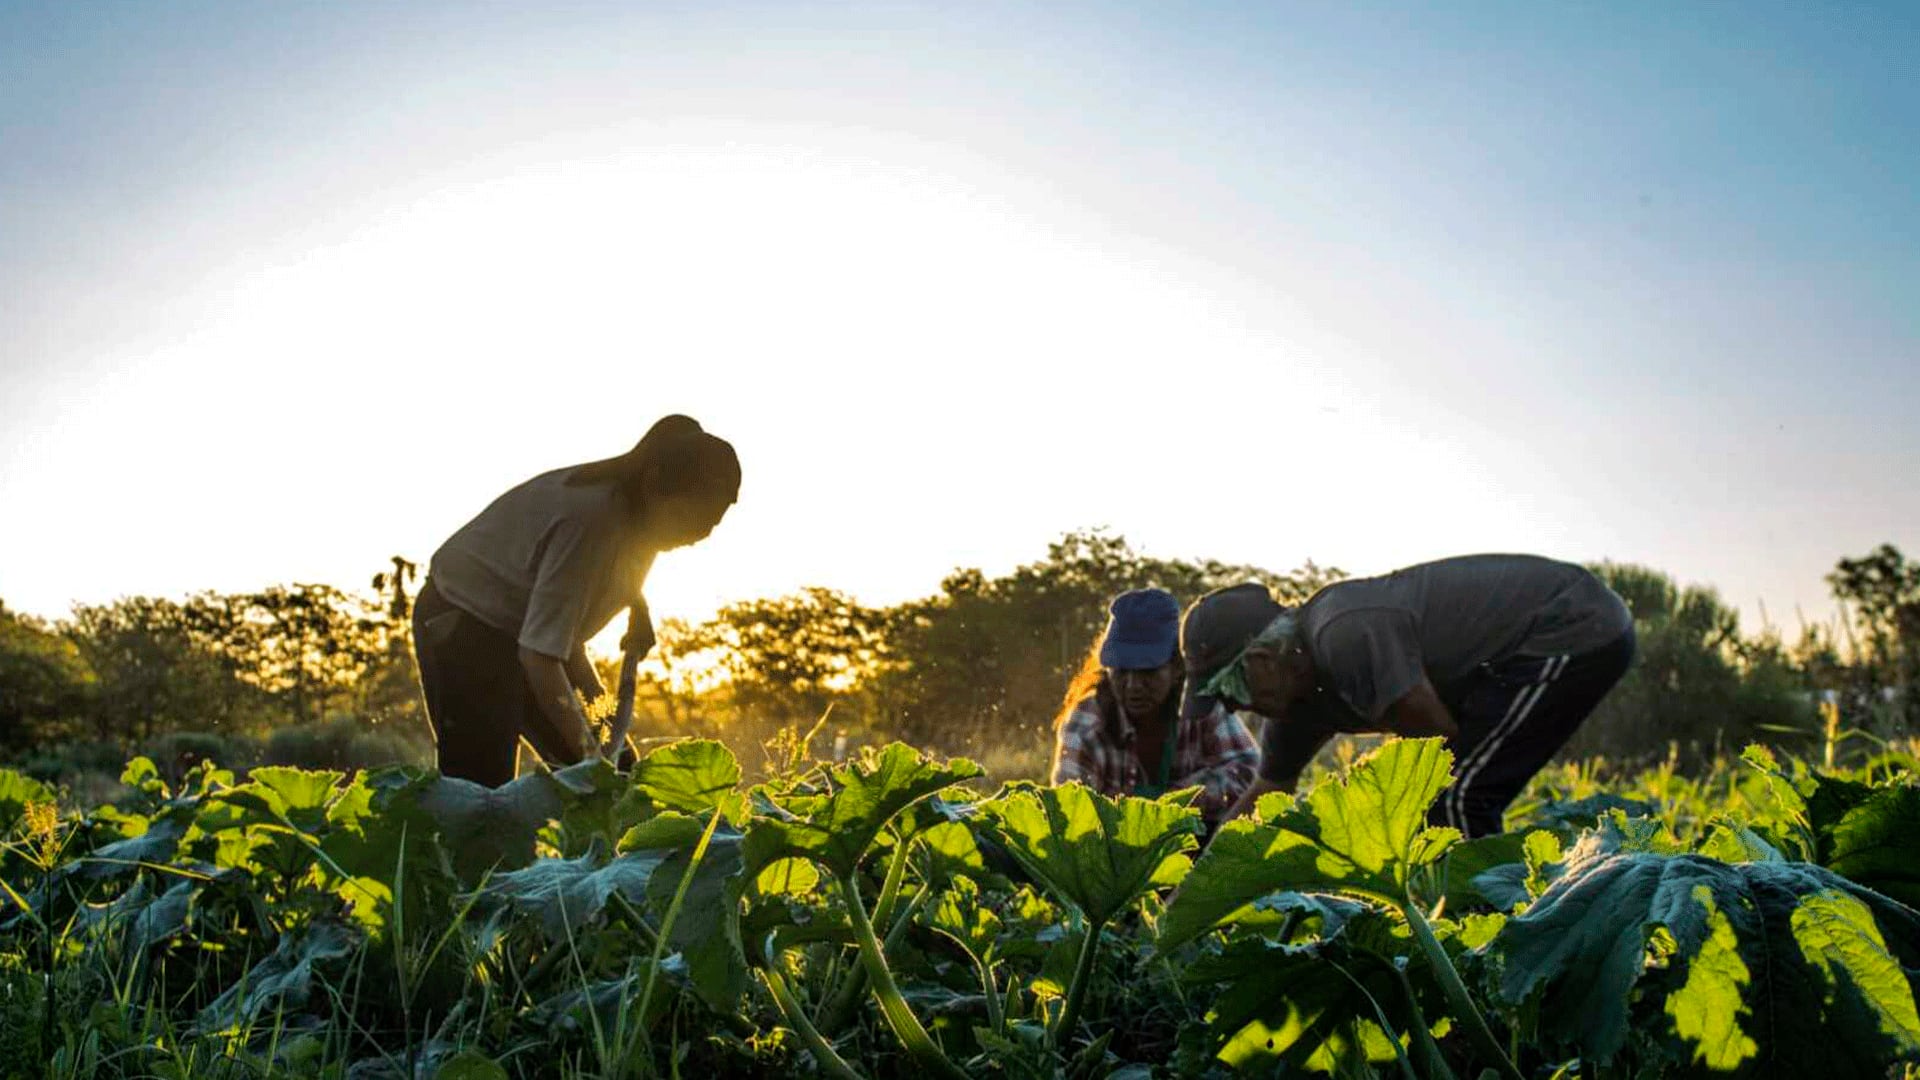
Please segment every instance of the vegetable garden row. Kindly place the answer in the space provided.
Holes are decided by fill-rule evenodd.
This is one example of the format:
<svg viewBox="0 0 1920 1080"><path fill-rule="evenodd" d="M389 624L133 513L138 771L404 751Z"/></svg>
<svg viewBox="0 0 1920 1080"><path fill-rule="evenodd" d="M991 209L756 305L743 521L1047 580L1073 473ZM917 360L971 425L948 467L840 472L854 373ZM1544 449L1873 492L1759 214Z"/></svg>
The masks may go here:
<svg viewBox="0 0 1920 1080"><path fill-rule="evenodd" d="M1079 787L987 786L970 761L935 761L899 743L839 766L800 763L750 789L720 743L682 740L653 751L624 776L598 760L495 789L398 770L353 775L260 767L243 781L207 765L170 787L144 759L128 766L126 802L71 815L34 781L0 770L0 1074L27 1077L607 1077L739 1075L1101 1077L1306 1074L1439 1078L1678 1075L1903 1076L1919 1062L1920 790L1904 767L1825 776L1757 749L1711 787L1668 776L1641 782L1643 801L1542 790L1514 833L1469 842L1425 823L1424 809L1446 783L1450 759L1437 740L1393 741L1296 800L1274 795L1200 849L1202 823L1180 797L1107 799Z"/></svg>

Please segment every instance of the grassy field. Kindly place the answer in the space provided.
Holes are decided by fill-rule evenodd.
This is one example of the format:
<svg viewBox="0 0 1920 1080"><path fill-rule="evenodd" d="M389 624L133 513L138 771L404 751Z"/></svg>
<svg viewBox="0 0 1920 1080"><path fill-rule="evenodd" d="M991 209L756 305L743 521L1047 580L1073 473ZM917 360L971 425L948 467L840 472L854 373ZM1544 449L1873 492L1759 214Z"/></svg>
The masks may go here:
<svg viewBox="0 0 1920 1080"><path fill-rule="evenodd" d="M1045 790L893 744L827 766L790 738L750 786L727 748L701 739L661 744L625 776L598 762L525 776L497 792L400 768L353 774L263 767L242 778L205 765L171 786L143 759L128 766L119 798L83 809L21 775L1 771L0 1072L9 1077L606 1077L735 1075L1125 1077L1321 1073L1345 1076L1911 1075L1920 1050L1912 975L1920 964L1920 798L1910 746L1834 772L1756 750L1688 776L1669 766L1622 775L1597 760L1549 769L1514 807L1508 835L1467 842L1422 820L1450 765L1436 741L1392 741L1320 772L1299 802L1275 796L1200 849L1201 824L1178 798L1106 800L1077 787Z"/></svg>

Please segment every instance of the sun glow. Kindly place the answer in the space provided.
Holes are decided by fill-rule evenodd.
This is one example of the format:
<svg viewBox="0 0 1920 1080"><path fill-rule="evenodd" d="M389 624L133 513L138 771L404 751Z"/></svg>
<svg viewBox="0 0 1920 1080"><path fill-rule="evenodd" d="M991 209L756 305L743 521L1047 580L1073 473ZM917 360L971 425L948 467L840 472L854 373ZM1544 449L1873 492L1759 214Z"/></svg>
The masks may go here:
<svg viewBox="0 0 1920 1080"><path fill-rule="evenodd" d="M157 530L153 562L195 575L175 588L250 587L289 577L350 582L397 551L419 560L503 488L539 470L620 451L661 412L687 411L736 443L746 471L740 503L708 542L663 557L648 590L655 617L703 617L727 601L823 583L880 603L926 594L956 564L1006 569L1066 529L1107 523L1154 549L1282 565L1319 552L1280 511L1249 503L1233 545L1180 505L1209 463L1262 458L1284 445L1341 444L1345 476L1440 470L1454 451L1401 434L1333 360L1339 346L1260 307L1261 294L1230 274L1118 231L1065 196L952 150L893 139L825 150L840 134L786 142L715 127L677 140L612 137L536 155L542 162L422 179L412 191L245 254L199 291L189 330L151 361L132 366L113 400L88 402L90 438L48 451L96 457L99 470L155 470L127 485L134 517L178 518L177 488L136 442L162 417L176 453L219 464L248 505L205 507L232 552L214 581L187 554L201 532ZM1369 511L1362 486L1319 488L1326 522ZM106 540L78 529L73 554L112 567ZM1201 460L1181 433L1199 416L1213 421ZM84 491L44 492L84 521ZM1338 552L1350 567L1371 560L1364 544ZM594 641L600 651L617 646L617 627ZM1455 471L1451 499L1473 472ZM1414 485L1405 499L1440 499Z"/></svg>

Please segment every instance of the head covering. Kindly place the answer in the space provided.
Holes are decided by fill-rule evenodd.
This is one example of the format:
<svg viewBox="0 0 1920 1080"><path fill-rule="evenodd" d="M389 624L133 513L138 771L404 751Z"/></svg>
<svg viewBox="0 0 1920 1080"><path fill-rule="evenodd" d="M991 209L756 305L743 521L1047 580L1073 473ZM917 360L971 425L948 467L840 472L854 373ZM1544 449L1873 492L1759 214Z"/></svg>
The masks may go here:
<svg viewBox="0 0 1920 1080"><path fill-rule="evenodd" d="M1177 600L1166 590L1150 588L1127 591L1115 598L1110 605L1110 616L1100 650L1100 663L1112 669L1156 669L1172 660L1177 653L1180 612Z"/></svg>
<svg viewBox="0 0 1920 1080"><path fill-rule="evenodd" d="M1208 592L1187 609L1180 626L1180 646L1186 664L1190 712L1198 704L1192 699L1205 693L1203 689L1226 666L1238 660L1249 644L1287 610L1275 600L1263 584L1248 582Z"/></svg>
<svg viewBox="0 0 1920 1080"><path fill-rule="evenodd" d="M1248 653L1257 646L1282 646L1294 641L1295 621L1292 612L1282 611L1233 658L1202 683L1197 683L1196 693L1242 706L1249 704L1254 699L1246 675L1245 663Z"/></svg>

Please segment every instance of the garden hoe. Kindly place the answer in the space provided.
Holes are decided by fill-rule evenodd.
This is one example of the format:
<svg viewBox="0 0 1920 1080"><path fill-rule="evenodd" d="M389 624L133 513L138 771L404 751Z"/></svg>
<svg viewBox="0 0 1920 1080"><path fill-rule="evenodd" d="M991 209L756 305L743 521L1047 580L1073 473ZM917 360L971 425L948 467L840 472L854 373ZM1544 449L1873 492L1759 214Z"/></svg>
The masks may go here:
<svg viewBox="0 0 1920 1080"><path fill-rule="evenodd" d="M629 610L628 626L622 641L623 648L617 692L616 707L605 743L601 749L601 755L618 766L623 752L630 750L627 739L634 713L638 664L650 647L650 621L643 605L635 604Z"/></svg>

